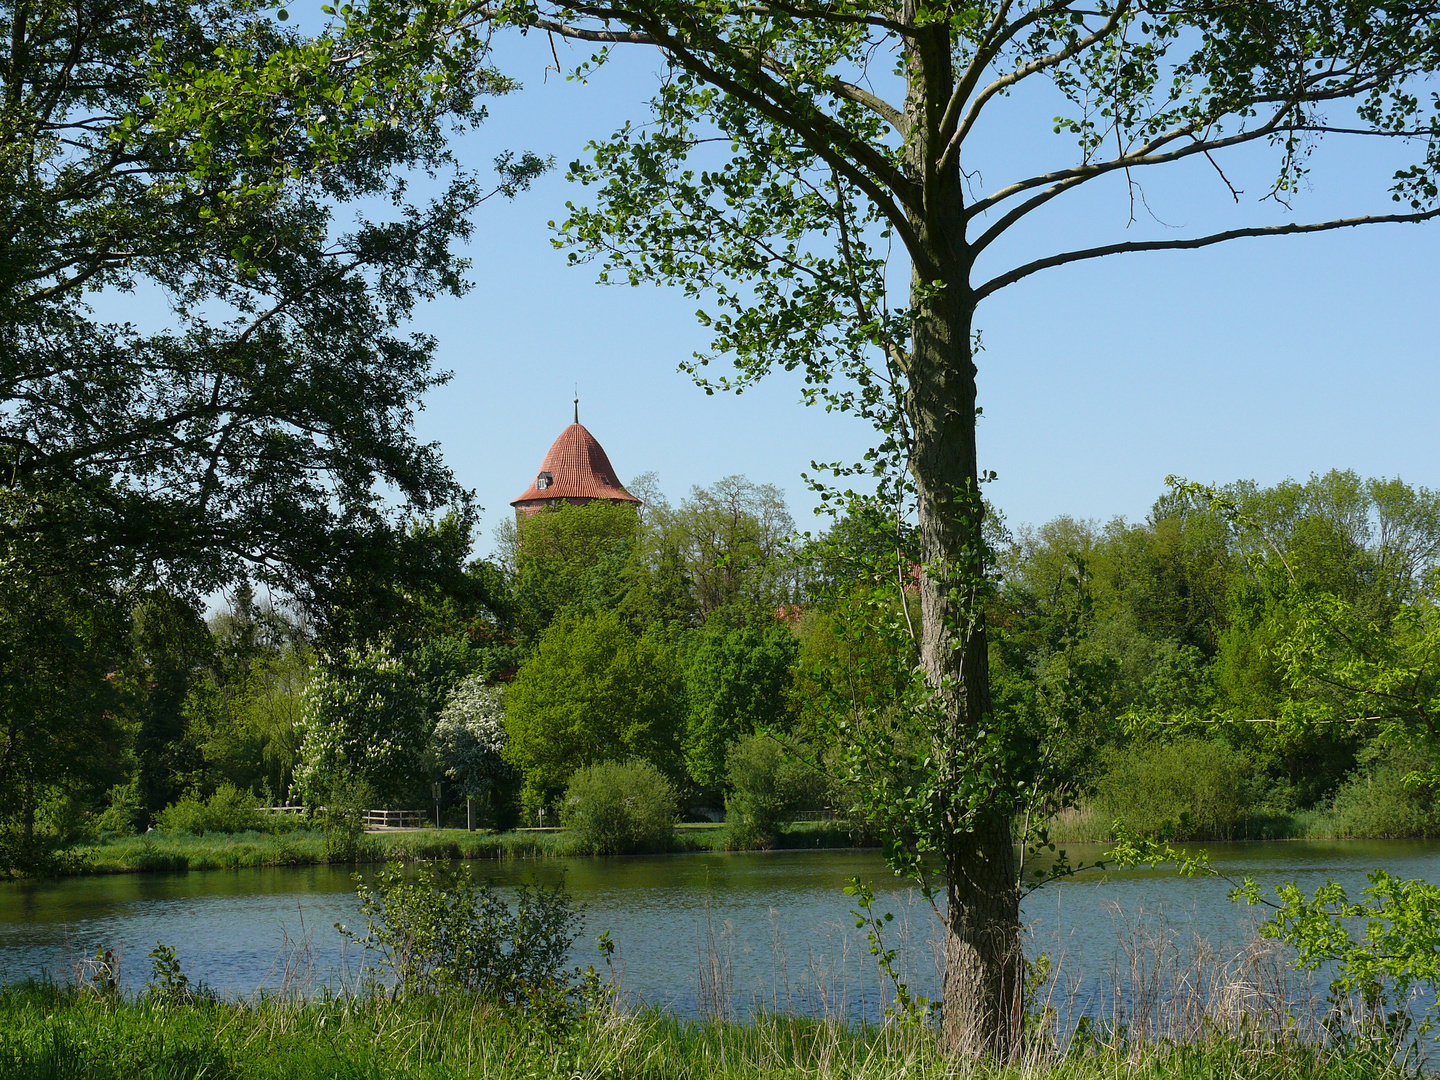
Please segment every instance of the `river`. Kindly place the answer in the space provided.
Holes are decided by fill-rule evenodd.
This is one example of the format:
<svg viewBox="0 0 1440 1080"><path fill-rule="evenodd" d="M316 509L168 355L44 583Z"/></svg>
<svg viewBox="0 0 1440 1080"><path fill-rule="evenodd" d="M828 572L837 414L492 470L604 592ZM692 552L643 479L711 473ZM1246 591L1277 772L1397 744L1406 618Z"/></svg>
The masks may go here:
<svg viewBox="0 0 1440 1080"><path fill-rule="evenodd" d="M562 859L473 864L476 873L500 885L563 878L585 908L586 928L575 954L581 964L598 961L593 939L606 929L617 944L613 977L628 997L688 1014L756 1005L873 1020L888 997L842 888L854 876L875 882L879 909L895 913L884 944L898 948L902 974L914 990L934 997L938 989L935 916L906 883L890 878L878 854L867 850ZM104 876L0 883L0 982L30 977L69 979L79 959L105 947L120 953L122 985L133 991L142 987L150 968L147 954L159 941L174 948L187 974L225 995L245 997L261 989L338 989L355 979L362 956L333 929L336 922L355 924L356 903L349 869L313 867ZM1182 968L1208 949L1233 967L1259 915L1226 899L1230 885L1217 879L1182 879L1166 871L1125 871L1051 885L1027 897L1024 907L1030 955L1048 954L1056 973L1047 992L1060 1010L1092 1011L1117 984L1183 976ZM1252 876L1265 885L1292 880L1308 891L1329 878L1360 890L1368 870L1380 866L1400 876L1440 880L1440 843L1407 841L1291 842L1208 844L1214 866L1231 877Z"/></svg>

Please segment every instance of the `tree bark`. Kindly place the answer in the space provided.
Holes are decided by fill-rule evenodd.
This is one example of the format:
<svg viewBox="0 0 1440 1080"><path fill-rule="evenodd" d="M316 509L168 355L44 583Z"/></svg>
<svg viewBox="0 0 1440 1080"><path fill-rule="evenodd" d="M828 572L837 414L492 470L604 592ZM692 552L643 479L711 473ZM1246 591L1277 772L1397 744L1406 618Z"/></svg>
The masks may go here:
<svg viewBox="0 0 1440 1080"><path fill-rule="evenodd" d="M944 792L959 793L982 745L980 732L991 727L988 652L983 613L982 503L976 447L976 370L972 357L973 299L960 163L939 170L941 114L954 88L948 25L932 24L914 30L907 53L906 172L923 197L910 219L923 251L913 262L911 309L915 313L907 375L906 409L911 439L910 467L916 486L922 570L920 593L922 621L921 664L945 717L937 749ZM1018 1048L1023 991L1018 889L1011 820L1003 786L977 804L959 797L949 803L944 863L948 881L943 1017L943 1038L953 1053L1008 1059Z"/></svg>
<svg viewBox="0 0 1440 1080"><path fill-rule="evenodd" d="M970 357L968 312L942 293L918 322L912 343L913 364L907 406L913 441L912 469L918 494L918 526L923 568L920 586L922 623L921 664L944 713L944 731L939 748L944 791L957 792L983 744L978 733L991 725L988 655L983 608L982 506L975 446L975 369ZM1023 969L1015 856L1009 808L1001 795L979 805L952 806L947 821L949 839L943 856L948 879L946 957L943 1000L945 1041L953 1051L970 1056L1011 1056L1019 1037Z"/></svg>

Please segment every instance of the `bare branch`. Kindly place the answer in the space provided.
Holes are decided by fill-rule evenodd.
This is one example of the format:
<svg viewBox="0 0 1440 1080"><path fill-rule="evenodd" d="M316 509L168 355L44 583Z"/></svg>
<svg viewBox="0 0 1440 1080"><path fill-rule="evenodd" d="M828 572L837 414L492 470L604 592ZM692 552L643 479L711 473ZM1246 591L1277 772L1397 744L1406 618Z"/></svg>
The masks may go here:
<svg viewBox="0 0 1440 1080"><path fill-rule="evenodd" d="M840 95L869 108L899 132L906 133L907 127L902 112L883 99L856 85L839 79L834 79L825 84L827 88Z"/></svg>
<svg viewBox="0 0 1440 1080"><path fill-rule="evenodd" d="M902 112L878 96L853 83L837 78L831 78L819 84L833 93L867 107L898 131L904 132L907 127ZM760 64L767 70L787 79L792 73L792 69L782 63L770 53L758 56Z"/></svg>
<svg viewBox="0 0 1440 1080"><path fill-rule="evenodd" d="M1132 152L1098 164L1086 164L1035 176L1009 185L973 203L966 212L970 216L981 214L1023 191L1054 184L1026 207L1024 213L1076 185L1067 181L1082 181L1116 170L1175 161L1192 155L1241 145L1282 131L1316 133L1360 134L1397 137L1426 137L1435 134L1427 129L1392 133L1377 129L1348 129L1301 121L1291 114L1298 105L1348 99L1373 89L1383 81L1381 72L1339 85L1323 86L1333 80L1333 72L1325 71L1305 80L1301 87L1285 97L1259 97L1250 102L1255 107L1274 108L1265 124L1223 139L1199 139L1184 148L1165 154L1154 154L1156 150L1185 137L1194 138L1197 131L1213 122L1196 119L1163 133ZM1023 215L1012 212L1005 219L1006 227ZM985 235L991 239L999 233L993 228Z"/></svg>
<svg viewBox="0 0 1440 1080"><path fill-rule="evenodd" d="M734 9L736 14L768 16L779 14L796 19L878 27L900 34L911 34L914 27L882 15L837 11L824 8L796 6L777 1L769 4L738 7Z"/></svg>
<svg viewBox="0 0 1440 1080"><path fill-rule="evenodd" d="M965 101L969 98L985 69L1003 47L1028 21L1033 22L1038 16L1039 9L1031 12L1007 28L1003 25L1013 0L1003 0L983 38L977 45L975 54L948 101L938 129L937 141L948 140Z"/></svg>
<svg viewBox="0 0 1440 1080"><path fill-rule="evenodd" d="M992 81L974 99L947 144L940 161L941 167L956 154L976 122L981 112L990 99L1034 74L1060 64L1092 47L1114 31L1128 8L1128 0L1120 0L1115 9L1100 28L1054 52L1029 62Z"/></svg>
<svg viewBox="0 0 1440 1080"><path fill-rule="evenodd" d="M986 69L1008 42L1022 30L1050 14L1058 13L1068 7L1070 0L1058 0L1053 4L1036 8L1007 26L1003 22L1011 7L1011 0L1004 0L981 41L977 46L976 53L960 79L948 102L937 133L937 141L945 140L948 144L963 107L974 91Z"/></svg>
<svg viewBox="0 0 1440 1080"><path fill-rule="evenodd" d="M1207 140L1197 139L1191 143L1163 154L1153 152L1187 135L1193 137L1198 121L1172 130L1146 144L1131 154L1122 154L1110 160L1063 170L1017 182L973 204L966 213L972 217L1015 195L1048 182L1052 184L1005 214L976 241L971 250L980 251L1023 217L1057 196L1094 178L1111 172L1176 161L1192 156L1241 145L1269 136L1279 129L1286 110L1281 108L1263 125L1227 138Z"/></svg>
<svg viewBox="0 0 1440 1080"><path fill-rule="evenodd" d="M1440 206L1429 210L1408 214L1374 215L1321 222L1235 229L1200 237L1165 241L1124 242L1061 253L1033 261L993 278L974 293L977 301L1038 271L1080 261L1121 253L1197 249L1240 238L1280 236L1330 231L1364 225L1391 223L1419 223L1440 217Z"/></svg>
<svg viewBox="0 0 1440 1080"><path fill-rule="evenodd" d="M581 40L594 43L621 44L658 45L657 41L647 35L631 31L593 30L575 26L560 20L545 18L537 15L528 20L527 25L568 39ZM487 7L478 7L474 13L486 18L500 17L501 13L498 9Z"/></svg>

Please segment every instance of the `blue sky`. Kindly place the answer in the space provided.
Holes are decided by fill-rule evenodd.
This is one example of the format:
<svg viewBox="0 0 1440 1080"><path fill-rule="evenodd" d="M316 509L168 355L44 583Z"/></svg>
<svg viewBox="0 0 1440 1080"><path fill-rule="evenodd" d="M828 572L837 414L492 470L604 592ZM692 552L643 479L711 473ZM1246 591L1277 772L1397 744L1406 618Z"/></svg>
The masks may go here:
<svg viewBox="0 0 1440 1080"><path fill-rule="evenodd" d="M1267 483L1341 467L1440 488L1440 455L1433 421L1440 398L1437 334L1440 324L1439 228L1432 226L1382 226L1312 237L1243 241L1196 252L1123 256L1045 272L999 293L980 310L981 465L1000 474L989 494L1013 524L1041 522L1063 513L1098 519L1143 517L1170 472L1217 483L1243 477ZM432 303L418 315L417 326L439 338L439 362L456 376L418 418L420 435L441 442L449 462L486 508L481 549L571 414L572 387L579 383L582 421L602 441L622 479L654 469L670 499L736 472L786 489L801 528L812 527L812 499L799 478L810 461L858 457L870 435L861 422L799 405L798 381L780 375L740 397L707 397L675 368L706 341L684 296L654 287L597 286L593 267L570 267L546 225L586 191L563 181L563 166L627 118L641 119L654 76L652 56L637 51L583 86L557 77L543 36L502 42L500 65L525 83L523 91L493 103L491 120L462 144L465 157L480 163L506 147L556 155L559 168L514 202L482 206L473 243L475 290L463 300ZM1128 231L1129 201L1121 181L1097 190L1026 228L1002 254L1013 257L1134 236L1186 235L1240 224L1391 211L1383 192L1392 164L1375 146L1324 146L1313 157L1313 188L1298 195L1293 215L1272 202L1256 206L1266 175L1256 160L1240 161L1226 174L1249 193L1238 208L1208 165L1146 179L1146 213ZM1012 99L1002 128L983 131L969 163L994 185L1024 166L1068 161L1048 122L1054 103ZM583 57L561 46L564 67Z"/></svg>
<svg viewBox="0 0 1440 1080"><path fill-rule="evenodd" d="M1439 392L1440 225L1373 227L1306 237L1240 241L1200 251L1120 256L1042 272L989 298L980 311L981 466L999 474L988 493L1012 525L1037 524L1064 513L1099 520L1143 517L1171 472L1210 483L1249 477L1265 484L1342 467L1440 489L1440 443L1434 431ZM479 208L471 250L473 292L422 306L412 326L438 339L437 360L455 379L428 399L416 425L421 439L439 442L457 475L485 508L477 555L491 551L491 534L571 416L573 388L579 384L581 419L606 448L622 480L653 470L672 501L725 475L740 474L784 488L801 529L815 528L814 498L800 480L812 460L858 460L872 436L864 423L800 405L798 378L778 374L741 396L705 396L676 367L707 343L690 302L673 290L596 285L594 267L568 265L548 226L587 191L564 180L564 166L627 119L641 121L657 76L653 52L625 51L585 86L556 75L547 39L534 34L500 40L500 68L524 82L523 90L491 103L491 120L457 144L463 159L480 168L506 148L556 156L557 168L512 203L493 200ZM1397 148L1350 142L1324 143L1310 157L1314 187L1298 193L1292 210L1254 198L1265 192L1270 158L1257 153L1225 165L1230 182L1247 193L1239 206L1203 160L1145 177L1145 203L1130 226L1130 199L1120 176L1056 203L996 246L991 271L1041 254L1115 240L1194 235L1242 225L1394 212L1385 192ZM1058 103L1035 93L1005 99L973 135L965 166L991 188L1035 171L1073 163L1074 143L1051 133ZM163 317L145 293L102 300L125 308ZM570 68L589 53L559 44L561 65Z"/></svg>

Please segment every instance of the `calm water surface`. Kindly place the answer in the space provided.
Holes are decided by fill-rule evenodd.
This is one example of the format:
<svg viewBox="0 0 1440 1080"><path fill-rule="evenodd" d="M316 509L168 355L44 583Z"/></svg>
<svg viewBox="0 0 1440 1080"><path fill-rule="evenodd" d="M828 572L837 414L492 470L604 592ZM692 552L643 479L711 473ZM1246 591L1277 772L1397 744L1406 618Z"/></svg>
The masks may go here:
<svg viewBox="0 0 1440 1080"><path fill-rule="evenodd" d="M873 962L841 888L855 875L876 882L881 908L897 914L886 943L900 946L907 978L920 993L937 993L936 920L918 896L888 875L878 853L843 851L473 863L477 873L499 884L563 879L586 910L586 932L575 952L580 964L592 961L594 936L607 928L618 947L616 970L623 989L638 999L692 1014L716 989L743 1003L873 1017L882 997ZM77 959L103 946L121 951L123 985L137 990L149 975L148 953L158 941L174 947L187 973L226 995L246 996L262 988L340 986L363 959L334 929L335 922L355 924L356 904L349 870L315 867L125 875L0 884L0 982L33 976L68 978ZM1187 941L1199 936L1223 948L1241 944L1257 915L1228 901L1225 881L1181 879L1162 871L1137 871L1049 887L1029 897L1024 908L1032 952L1046 951L1071 975L1111 968L1138 936L1163 932ZM1400 876L1440 880L1440 843L1395 842L1287 842L1208 845L1214 866L1235 878L1251 875L1264 884L1292 880L1308 891L1329 878L1362 889L1366 871L1381 866Z"/></svg>

